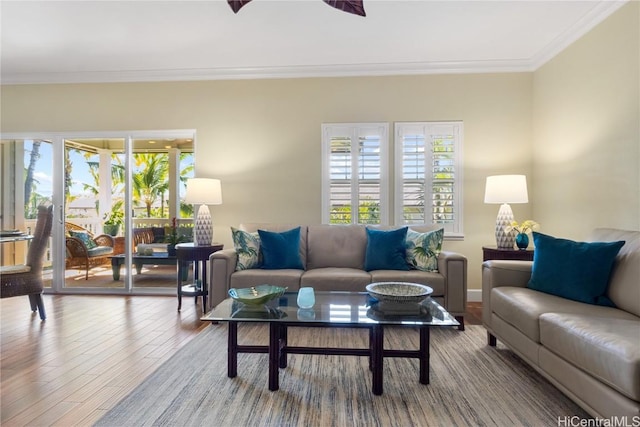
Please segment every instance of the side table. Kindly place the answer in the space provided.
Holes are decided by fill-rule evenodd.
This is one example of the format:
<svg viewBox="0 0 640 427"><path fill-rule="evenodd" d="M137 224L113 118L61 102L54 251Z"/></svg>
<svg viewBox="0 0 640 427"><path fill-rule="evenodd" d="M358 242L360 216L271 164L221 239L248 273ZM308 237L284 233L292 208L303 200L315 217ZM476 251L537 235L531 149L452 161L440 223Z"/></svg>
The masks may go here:
<svg viewBox="0 0 640 427"><path fill-rule="evenodd" d="M520 250L518 249L500 249L495 246L483 246L483 261L492 260L512 260L529 261L533 261L534 251L533 249Z"/></svg>
<svg viewBox="0 0 640 427"><path fill-rule="evenodd" d="M181 311L182 296L194 296L197 305L198 297L202 297L202 310L204 315L207 309L207 297L208 293L207 276L207 262L211 254L215 252L223 249L223 245L215 243L211 245L198 245L191 242L189 243L181 243L176 245L176 253L178 269L177 278L178 311ZM194 261L194 268L193 283L184 285L182 280L183 276L183 270L188 265L189 261Z"/></svg>

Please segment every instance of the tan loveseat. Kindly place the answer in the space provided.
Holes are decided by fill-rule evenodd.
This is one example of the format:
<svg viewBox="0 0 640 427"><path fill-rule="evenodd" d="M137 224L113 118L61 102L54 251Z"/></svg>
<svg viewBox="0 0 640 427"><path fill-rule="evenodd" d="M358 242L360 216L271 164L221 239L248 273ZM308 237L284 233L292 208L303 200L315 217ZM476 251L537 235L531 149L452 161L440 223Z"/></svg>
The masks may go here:
<svg viewBox="0 0 640 427"><path fill-rule="evenodd" d="M225 249L212 254L210 258L210 291L212 308L227 297L229 288L244 288L266 283L286 287L290 290L297 290L302 286L309 286L318 291L365 291L366 285L373 282L400 281L426 284L435 290L432 296L461 322L460 330L464 329L463 317L466 305L467 283L467 259L463 255L442 250L438 258L438 272L426 272L418 270L381 270L365 271L364 267L367 242L366 227L359 225L312 225L300 227L300 255L304 269L268 270L261 268L236 271L237 255L234 249ZM239 227L244 231L253 232L259 229L279 232L291 229L298 225L254 224L246 224ZM411 226L415 231L422 232L434 230L436 226Z"/></svg>
<svg viewBox="0 0 640 427"><path fill-rule="evenodd" d="M485 261L482 266L483 322L488 331L489 345L496 345L496 338L516 353L592 416L603 418L626 416L629 423L640 418L640 232L611 229L595 229L588 241L610 242L622 240L626 241L616 258L610 278L607 295L616 307L588 304L529 289L527 285L531 275L533 262L521 261Z"/></svg>

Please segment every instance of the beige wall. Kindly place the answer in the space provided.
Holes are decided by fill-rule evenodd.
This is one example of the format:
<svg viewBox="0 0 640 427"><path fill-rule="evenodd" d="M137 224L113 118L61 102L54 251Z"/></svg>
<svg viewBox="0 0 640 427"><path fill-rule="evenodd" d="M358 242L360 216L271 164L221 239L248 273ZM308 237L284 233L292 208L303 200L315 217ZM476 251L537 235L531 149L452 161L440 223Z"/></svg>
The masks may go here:
<svg viewBox="0 0 640 427"><path fill-rule="evenodd" d="M470 287L480 289L481 245L493 243L493 225L499 206L483 204L484 179L487 175L497 173L530 173L531 97L531 74L512 74L258 80L159 83L8 86L2 90L2 128L4 132L157 129L197 128L196 155L196 176L221 178L223 185L224 205L211 207L214 218L216 240L231 245L229 226L245 222L319 223L321 219L320 127L323 122L451 120L464 120L464 241L445 242L445 249L460 251L469 258ZM529 217L530 204L513 207L519 218Z"/></svg>
<svg viewBox="0 0 640 427"><path fill-rule="evenodd" d="M583 240L592 228L602 226L640 230L640 70L639 66L640 46L640 3L631 1L608 19L572 45L534 73L533 110L534 114L533 153L533 216L544 225L544 231L556 235Z"/></svg>
<svg viewBox="0 0 640 427"><path fill-rule="evenodd" d="M499 206L483 204L484 181L487 174L522 173L529 177L530 204L512 206L517 220L537 219L547 233L580 238L597 224L638 229L639 154L638 149L638 3L628 5L535 73L256 80L117 84L31 85L2 87L1 127L3 132L45 131L197 129L196 176L221 178L225 204L211 207L217 240L231 245L229 227L244 222L318 223L320 219L320 124L327 122L393 121L464 120L464 241L445 241L445 249L459 251L469 258L469 289L480 289L481 246L494 243L493 226Z"/></svg>

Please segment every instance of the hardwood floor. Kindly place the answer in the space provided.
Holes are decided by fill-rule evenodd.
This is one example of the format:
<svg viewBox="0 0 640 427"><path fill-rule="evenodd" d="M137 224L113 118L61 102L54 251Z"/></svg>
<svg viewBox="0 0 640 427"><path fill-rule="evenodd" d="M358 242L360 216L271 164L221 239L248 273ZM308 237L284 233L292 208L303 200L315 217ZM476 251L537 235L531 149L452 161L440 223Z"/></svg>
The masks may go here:
<svg viewBox="0 0 640 427"><path fill-rule="evenodd" d="M177 312L177 298L161 296L112 296L44 295L47 321L41 322L37 314L31 312L27 296L0 300L1 337L0 360L0 423L3 427L14 426L87 426L92 424L208 324L199 321L200 312L190 298L184 301L181 314ZM465 320L467 324L480 324L479 303L469 303L469 312Z"/></svg>
<svg viewBox="0 0 640 427"><path fill-rule="evenodd" d="M1 426L50 425L64 426L79 425L90 425L207 325L199 320L200 310L196 310L192 299L184 300L182 312L177 313L177 299L173 297L137 296L106 296L44 295L47 321L41 322L38 316L31 312L27 297L1 299L1 354L0 387L1 399L0 422Z"/></svg>

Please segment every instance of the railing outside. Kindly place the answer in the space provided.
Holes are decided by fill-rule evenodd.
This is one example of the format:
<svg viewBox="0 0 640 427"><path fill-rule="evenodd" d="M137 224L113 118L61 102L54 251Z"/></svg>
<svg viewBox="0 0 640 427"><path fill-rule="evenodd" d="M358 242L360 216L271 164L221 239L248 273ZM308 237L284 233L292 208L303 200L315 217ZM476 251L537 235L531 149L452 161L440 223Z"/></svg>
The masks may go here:
<svg viewBox="0 0 640 427"><path fill-rule="evenodd" d="M103 233L103 222L97 218L67 218L66 221L74 224L86 229L94 235L98 235ZM167 227L171 226L171 220L166 218L133 218L133 228L160 227ZM194 222L192 218L187 218L183 219L178 219L177 221L179 228L191 228L194 226ZM119 235L123 235L123 231L121 227ZM35 227L35 220L31 226L31 227Z"/></svg>
<svg viewBox="0 0 640 427"><path fill-rule="evenodd" d="M77 225L86 229L95 235L102 234L102 221L96 218L68 218L67 221ZM133 228L154 227L166 227L170 226L170 220L163 218L133 218ZM22 264L26 263L27 247L27 243L15 246L15 264ZM45 254L44 269L50 269L52 265L51 248L51 238ZM190 218L186 219L180 219L177 221L180 229L189 228L193 228L194 224L193 219ZM27 232L32 233L35 229L36 223L36 219L26 219L24 224ZM123 230L120 230L120 235L123 235ZM22 245L22 248L17 247Z"/></svg>

